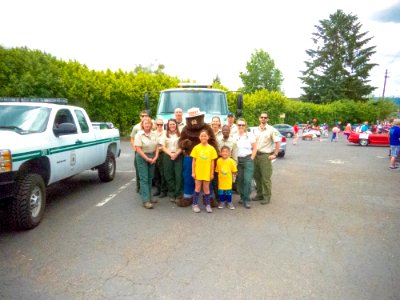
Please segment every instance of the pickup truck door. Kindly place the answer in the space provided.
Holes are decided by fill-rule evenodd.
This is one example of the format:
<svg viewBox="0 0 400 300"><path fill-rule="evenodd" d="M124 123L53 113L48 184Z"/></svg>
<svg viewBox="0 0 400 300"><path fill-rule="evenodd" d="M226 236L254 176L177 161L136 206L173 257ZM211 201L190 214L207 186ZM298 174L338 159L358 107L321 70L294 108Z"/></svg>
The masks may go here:
<svg viewBox="0 0 400 300"><path fill-rule="evenodd" d="M79 143L82 146L81 151L82 158L85 169L90 169L99 165L104 162L106 155L105 156L104 144L101 144L101 141L97 139L95 132L86 114L83 110L79 109L75 109L74 114L77 120L78 124L78 131L80 131Z"/></svg>
<svg viewBox="0 0 400 300"><path fill-rule="evenodd" d="M51 161L51 175L50 182L53 182L75 175L86 169L82 157L82 150L79 146L80 142L80 135L78 131L71 133L56 136L53 129L64 123L73 123L76 127L76 123L70 110L65 108L63 109L59 109L56 114L54 119L53 124L49 124L51 127L51 143L52 147L49 151L49 157Z"/></svg>

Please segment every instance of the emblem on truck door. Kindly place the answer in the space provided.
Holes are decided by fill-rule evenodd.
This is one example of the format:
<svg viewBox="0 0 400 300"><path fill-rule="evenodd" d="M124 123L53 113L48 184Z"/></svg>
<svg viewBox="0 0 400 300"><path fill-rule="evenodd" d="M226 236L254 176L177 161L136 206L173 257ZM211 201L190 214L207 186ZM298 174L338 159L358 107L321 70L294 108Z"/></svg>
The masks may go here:
<svg viewBox="0 0 400 300"><path fill-rule="evenodd" d="M70 164L71 166L75 166L76 162L76 153L73 151L72 150L70 157Z"/></svg>

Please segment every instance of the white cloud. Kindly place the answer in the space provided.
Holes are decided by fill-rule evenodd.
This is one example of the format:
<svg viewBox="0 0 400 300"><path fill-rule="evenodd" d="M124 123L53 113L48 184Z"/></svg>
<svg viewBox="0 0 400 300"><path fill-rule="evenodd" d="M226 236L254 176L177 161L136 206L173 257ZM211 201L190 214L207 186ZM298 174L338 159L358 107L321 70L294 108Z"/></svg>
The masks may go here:
<svg viewBox="0 0 400 300"><path fill-rule="evenodd" d="M371 74L371 84L378 87L375 94L382 95L385 69L388 69L389 76L386 88L386 96L400 95L400 63L399 50L395 37L400 36L400 24L392 23L378 23L373 15L399 2L387 0L363 2L355 0L326 0L280 1L272 2L259 0L237 1L191 1L177 0L163 1L159 0L141 1L119 0L110 1L46 0L6 0L0 2L0 44L6 47L26 46L29 48L42 50L64 60L75 60L95 70L107 69L131 71L137 65L164 64L168 74L184 79L191 79L209 83L218 74L223 84L235 90L242 84L238 73L245 71L246 63L255 49L262 49L268 52L285 78L283 88L287 96L292 97L301 95L300 71L304 70L305 50L311 47L311 35L319 21L327 18L338 9L357 15L363 27L363 31L369 31L373 38L371 45L377 45L377 52L372 61L379 64Z"/></svg>

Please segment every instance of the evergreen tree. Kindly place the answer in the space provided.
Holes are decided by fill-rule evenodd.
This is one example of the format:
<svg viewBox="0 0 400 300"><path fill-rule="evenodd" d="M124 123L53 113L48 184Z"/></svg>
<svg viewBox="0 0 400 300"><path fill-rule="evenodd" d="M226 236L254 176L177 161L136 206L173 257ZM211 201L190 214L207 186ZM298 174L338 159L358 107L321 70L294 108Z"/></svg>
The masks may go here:
<svg viewBox="0 0 400 300"><path fill-rule="evenodd" d="M280 70L276 68L274 60L270 57L268 53L261 49L254 52L251 56L251 60L246 65L247 73L240 72L240 77L242 81L244 86L241 90L245 93L252 93L258 90L280 91L283 80L282 74Z"/></svg>
<svg viewBox="0 0 400 300"><path fill-rule="evenodd" d="M221 81L219 76L218 73L214 79L213 78L213 83L221 84Z"/></svg>
<svg viewBox="0 0 400 300"><path fill-rule="evenodd" d="M306 70L302 72L303 76L299 78L306 85L302 87L304 93L301 97L302 100L317 103L328 103L339 99L366 100L371 93L376 88L371 86L368 79L370 71L376 64L370 63L370 58L375 52L376 46L367 46L373 37L366 37L369 32L361 32L361 25L358 21L357 17L351 14L346 14L341 10L337 10L330 18L320 21L320 24L315 26L316 30L313 34L313 39L316 49L309 49L305 51L309 56L311 60L305 62L306 66Z"/></svg>

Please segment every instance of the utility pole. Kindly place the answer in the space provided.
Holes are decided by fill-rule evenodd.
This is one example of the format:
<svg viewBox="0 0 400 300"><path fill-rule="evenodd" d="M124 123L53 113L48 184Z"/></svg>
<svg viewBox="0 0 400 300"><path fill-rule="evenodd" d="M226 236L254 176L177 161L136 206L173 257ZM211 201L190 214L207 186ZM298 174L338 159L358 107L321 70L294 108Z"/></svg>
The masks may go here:
<svg viewBox="0 0 400 300"><path fill-rule="evenodd" d="M383 89L382 100L386 99L385 98L385 94L386 82L388 77L387 72L388 72L386 68L384 79L384 84Z"/></svg>

